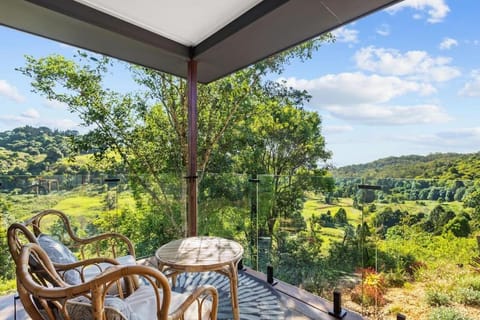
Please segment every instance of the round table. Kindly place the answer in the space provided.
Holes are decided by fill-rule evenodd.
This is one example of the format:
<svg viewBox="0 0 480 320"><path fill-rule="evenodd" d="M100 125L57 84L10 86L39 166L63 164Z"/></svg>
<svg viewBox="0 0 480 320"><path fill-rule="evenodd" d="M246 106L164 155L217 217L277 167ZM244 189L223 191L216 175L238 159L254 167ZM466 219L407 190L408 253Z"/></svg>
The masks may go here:
<svg viewBox="0 0 480 320"><path fill-rule="evenodd" d="M237 266L243 254L243 247L235 241L217 237L191 237L172 241L160 247L155 254L158 264L159 270L172 277L172 283L174 287L177 274L185 272L204 272L213 271L224 275L229 278L233 316L235 320L239 320L239 310L237 293L238 281L238 275Z"/></svg>

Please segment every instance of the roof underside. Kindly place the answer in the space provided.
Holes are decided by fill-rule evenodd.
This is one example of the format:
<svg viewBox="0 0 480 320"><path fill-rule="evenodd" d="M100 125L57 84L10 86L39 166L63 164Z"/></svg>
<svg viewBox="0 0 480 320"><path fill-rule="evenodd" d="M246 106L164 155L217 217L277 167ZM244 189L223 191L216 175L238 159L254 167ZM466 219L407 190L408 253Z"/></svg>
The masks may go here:
<svg viewBox="0 0 480 320"><path fill-rule="evenodd" d="M187 60L194 59L198 61L198 81L205 83L213 81L262 59L345 24L365 15L400 1L397 0L226 0L75 0L1 0L0 5L0 24L127 61L183 77L187 75Z"/></svg>

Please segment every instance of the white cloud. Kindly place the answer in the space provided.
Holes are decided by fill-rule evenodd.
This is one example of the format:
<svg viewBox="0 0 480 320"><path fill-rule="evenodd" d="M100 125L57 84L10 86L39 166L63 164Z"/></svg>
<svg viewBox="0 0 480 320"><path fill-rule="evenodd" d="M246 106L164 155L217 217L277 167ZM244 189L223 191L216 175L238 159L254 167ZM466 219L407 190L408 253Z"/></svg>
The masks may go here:
<svg viewBox="0 0 480 320"><path fill-rule="evenodd" d="M458 149L471 150L472 144L477 145L480 143L480 127L473 127L469 128L462 128L452 129L431 134L413 135L415 136L407 135L402 135L395 138L399 140L417 144L431 147L432 146L438 146L448 148L447 150Z"/></svg>
<svg viewBox="0 0 480 320"><path fill-rule="evenodd" d="M44 126L48 126L46 127L62 130L70 130L74 129L75 130L79 130L80 128L79 124L74 121L70 119L48 119L50 120L45 120L41 121L39 125Z"/></svg>
<svg viewBox="0 0 480 320"><path fill-rule="evenodd" d="M376 33L382 36L386 36L390 35L390 29L389 25L385 24L382 24L378 29L377 27Z"/></svg>
<svg viewBox="0 0 480 320"><path fill-rule="evenodd" d="M346 28L348 27L341 27L331 32L335 37L336 42L351 43L358 43L358 30L352 29Z"/></svg>
<svg viewBox="0 0 480 320"><path fill-rule="evenodd" d="M291 87L302 90L307 90L312 96L312 103L316 106L333 105L347 105L369 103L382 103L387 102L396 97L404 95L408 93L417 93L423 95L428 95L435 92L435 88L428 84L411 81L406 81L396 77L391 76L367 75L359 73L351 73L329 74L316 79L309 80L292 78L278 80L285 81L285 85Z"/></svg>
<svg viewBox="0 0 480 320"><path fill-rule="evenodd" d="M326 134L340 134L353 131L353 127L352 127L348 125L345 125L341 126L326 126L323 128L323 132Z"/></svg>
<svg viewBox="0 0 480 320"><path fill-rule="evenodd" d="M448 50L455 46L458 46L458 41L452 38L444 38L440 44L439 47L441 50Z"/></svg>
<svg viewBox="0 0 480 320"><path fill-rule="evenodd" d="M45 100L42 104L48 108L55 109L67 109L68 107L68 105L62 102L55 100Z"/></svg>
<svg viewBox="0 0 480 320"><path fill-rule="evenodd" d="M476 97L480 96L480 69L476 70L473 70L471 73L470 79L459 92L460 95L472 97Z"/></svg>
<svg viewBox="0 0 480 320"><path fill-rule="evenodd" d="M37 111L33 109L30 109L18 115L0 115L0 123L4 124L5 127L12 128L19 127L27 125L35 127L44 126L54 129L64 130L71 129L79 130L82 129L76 121L69 119L49 119L41 118Z"/></svg>
<svg viewBox="0 0 480 320"><path fill-rule="evenodd" d="M38 111L32 108L29 109L21 113L21 116L27 118L32 119L36 119L40 118L40 115Z"/></svg>
<svg viewBox="0 0 480 320"><path fill-rule="evenodd" d="M331 105L324 108L337 118L354 122L366 125L379 125L383 126L398 125L427 124L443 123L452 119L443 109L438 106L434 105L395 106L374 105L360 104L362 105L346 106Z"/></svg>
<svg viewBox="0 0 480 320"><path fill-rule="evenodd" d="M0 95L2 95L16 102L21 103L25 101L25 97L20 94L17 88L11 85L6 81L4 80L0 80Z"/></svg>
<svg viewBox="0 0 480 320"><path fill-rule="evenodd" d="M451 58L445 57L431 57L426 51L409 51L402 53L395 49L378 48L371 46L360 49L356 52L354 58L358 67L360 69L387 75L406 76L419 80L441 82L447 81L459 76L461 74L458 68L451 66Z"/></svg>
<svg viewBox="0 0 480 320"><path fill-rule="evenodd" d="M472 139L480 141L480 127L475 127L471 128L461 128L455 129L439 132L436 134L439 138L443 139L454 140L452 139L459 140L468 139Z"/></svg>
<svg viewBox="0 0 480 320"><path fill-rule="evenodd" d="M430 23L435 23L442 22L447 15L449 13L450 9L444 0L405 0L387 9L387 12L393 14L405 8L411 8L415 10L420 11L423 13L426 12L428 15L427 21ZM413 17L416 19L423 16L416 12Z"/></svg>

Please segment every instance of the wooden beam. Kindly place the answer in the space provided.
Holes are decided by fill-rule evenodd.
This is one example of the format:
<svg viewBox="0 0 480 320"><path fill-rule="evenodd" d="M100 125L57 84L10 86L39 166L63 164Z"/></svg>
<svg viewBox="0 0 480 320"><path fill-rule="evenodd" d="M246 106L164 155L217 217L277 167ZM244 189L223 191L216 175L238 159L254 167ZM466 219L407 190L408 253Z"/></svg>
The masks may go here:
<svg viewBox="0 0 480 320"><path fill-rule="evenodd" d="M197 99L197 61L192 59L188 63L187 87L188 93L188 147L187 180L187 236L197 236L197 144L198 128L197 124L198 120Z"/></svg>

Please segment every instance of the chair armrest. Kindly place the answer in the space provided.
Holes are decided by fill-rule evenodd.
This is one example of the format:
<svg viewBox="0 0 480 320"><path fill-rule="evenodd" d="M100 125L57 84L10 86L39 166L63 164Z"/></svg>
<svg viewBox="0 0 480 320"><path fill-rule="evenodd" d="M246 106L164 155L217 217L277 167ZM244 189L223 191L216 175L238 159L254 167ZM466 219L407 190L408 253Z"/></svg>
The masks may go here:
<svg viewBox="0 0 480 320"><path fill-rule="evenodd" d="M203 307L204 301L209 297L211 297L212 309L212 313L210 319L217 319L218 297L218 293L216 288L210 285L204 285L199 287L198 287L188 296L186 300L177 307L177 309L170 312L169 315L172 319L180 319L183 314L188 308L193 303L197 301L200 309L199 312L200 315Z"/></svg>
<svg viewBox="0 0 480 320"><path fill-rule="evenodd" d="M41 223L44 218L50 215L56 216L62 220L66 230L69 236L74 243L81 248L82 259L85 259L84 248L85 245L100 241L111 238L119 240L124 243L127 248L129 255L135 256L135 252L134 247L131 241L125 236L121 234L115 233L106 233L94 236L87 238L81 238L76 235L73 231L70 224L68 217L61 211L53 209L48 209L39 213L35 216L25 222L25 225L31 225L33 229L35 236L38 237L42 233L41 229ZM112 247L113 258L117 256L114 247ZM97 255L99 255L98 248L97 246Z"/></svg>
<svg viewBox="0 0 480 320"><path fill-rule="evenodd" d="M129 255L135 256L135 250L133 245L129 238L121 234L117 233L102 233L104 234L97 235L87 238L80 238L76 236L72 235L71 236L74 241L82 246L81 250L82 258L84 255L83 248L85 245L92 244L96 242L100 242L104 240L112 239L121 240L118 242L123 242L127 248ZM117 255L112 247L112 252L115 258Z"/></svg>
<svg viewBox="0 0 480 320"><path fill-rule="evenodd" d="M162 289L163 294L161 296L162 301L159 305L160 299L159 290L154 290L157 297L157 307L170 305L171 299L171 292L170 285L165 275L157 269L152 267L138 265L136 266L115 266L98 275L95 280L103 284L118 280L119 277L136 275L141 276L150 283L153 288ZM181 319L186 310L194 303L198 301L199 315L204 305L205 300L210 297L212 305L211 308L211 315L210 319L217 319L218 297L218 293L215 287L208 285L203 285L195 289L176 309L169 312L168 308L157 309L157 314L161 314L159 319L173 319ZM104 293L108 289L108 285L103 287Z"/></svg>

